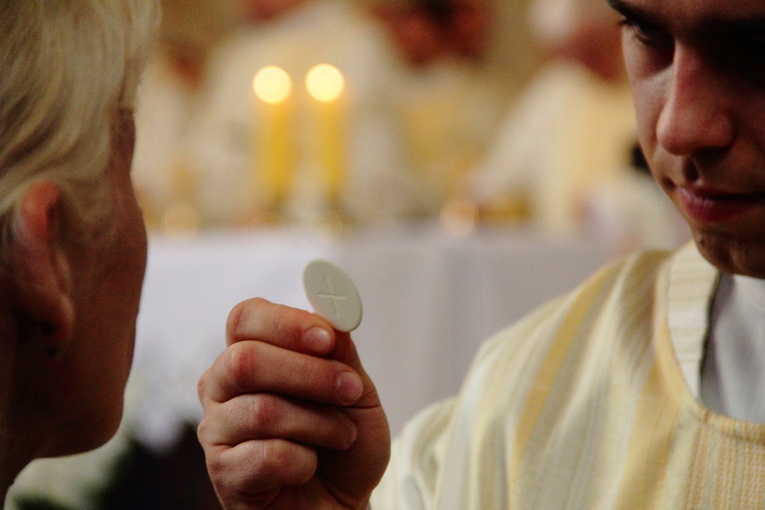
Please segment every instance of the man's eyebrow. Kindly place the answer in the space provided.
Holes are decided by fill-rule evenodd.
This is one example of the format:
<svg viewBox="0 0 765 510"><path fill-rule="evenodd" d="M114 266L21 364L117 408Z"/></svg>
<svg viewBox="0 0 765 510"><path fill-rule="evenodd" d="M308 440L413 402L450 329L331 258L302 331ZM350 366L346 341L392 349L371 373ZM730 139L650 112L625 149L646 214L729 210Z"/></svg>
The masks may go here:
<svg viewBox="0 0 765 510"><path fill-rule="evenodd" d="M619 12L623 14L627 14L632 12L634 10L627 6L623 0L607 0L607 3L614 9Z"/></svg>
<svg viewBox="0 0 765 510"><path fill-rule="evenodd" d="M651 21L652 16L635 7L630 5L624 0L607 0L607 3L620 14L626 18L640 20Z"/></svg>
<svg viewBox="0 0 765 510"><path fill-rule="evenodd" d="M702 16L698 21L698 27L701 33L709 31L736 33L750 35L757 35L761 34L765 37L765 12L741 17L709 17L709 18ZM640 20L651 21L652 17L649 13L645 12L638 8L629 4L627 0L606 0L609 5L615 10L627 18Z"/></svg>

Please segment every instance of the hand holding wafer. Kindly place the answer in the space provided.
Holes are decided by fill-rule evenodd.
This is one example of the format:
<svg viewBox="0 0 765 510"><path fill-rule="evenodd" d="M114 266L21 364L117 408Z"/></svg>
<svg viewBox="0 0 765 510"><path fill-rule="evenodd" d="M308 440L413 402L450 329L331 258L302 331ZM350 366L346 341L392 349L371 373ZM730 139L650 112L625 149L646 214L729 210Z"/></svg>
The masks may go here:
<svg viewBox="0 0 765 510"><path fill-rule="evenodd" d="M197 434L204 449L211 478L224 508L363 508L385 470L390 453L390 434L386 418L373 382L363 368L349 333L361 324L362 308L358 291L350 278L336 266L323 260L308 263L303 276L305 290L315 313L273 303L257 298L242 302L232 310L227 325L228 347L199 381L199 395L205 412Z"/></svg>

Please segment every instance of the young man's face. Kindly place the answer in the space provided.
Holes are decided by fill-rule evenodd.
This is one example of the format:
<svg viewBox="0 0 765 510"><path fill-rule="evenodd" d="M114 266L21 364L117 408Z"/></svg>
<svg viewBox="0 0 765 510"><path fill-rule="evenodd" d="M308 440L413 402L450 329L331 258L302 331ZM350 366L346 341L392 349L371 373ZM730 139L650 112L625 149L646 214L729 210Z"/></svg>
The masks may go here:
<svg viewBox="0 0 765 510"><path fill-rule="evenodd" d="M655 178L686 218L701 252L715 265L725 271L765 278L765 0L609 0L624 17L623 40L626 67L632 84L637 112L639 138Z"/></svg>

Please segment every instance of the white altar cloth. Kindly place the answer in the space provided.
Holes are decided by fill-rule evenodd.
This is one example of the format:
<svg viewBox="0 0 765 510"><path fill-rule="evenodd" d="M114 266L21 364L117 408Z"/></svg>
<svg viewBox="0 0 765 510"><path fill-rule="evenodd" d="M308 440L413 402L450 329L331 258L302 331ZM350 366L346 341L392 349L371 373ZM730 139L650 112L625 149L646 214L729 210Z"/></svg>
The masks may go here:
<svg viewBox="0 0 765 510"><path fill-rule="evenodd" d="M338 264L355 280L363 300L364 316L361 326L352 334L366 368L376 383L394 434L415 412L431 402L455 393L480 343L493 332L510 323L548 299L573 287L606 261L606 251L593 239L551 237L528 231L512 229L480 229L465 237L454 237L437 228L420 226L334 236L316 231L292 230L265 230L206 233L186 241L156 236L150 238L148 266L138 327L134 367L129 385L125 422L136 438L158 449L171 445L182 425L199 421L202 412L196 396L196 380L225 347L224 328L229 309L238 302L256 296L298 307L310 307L302 289L302 271L307 261L320 256Z"/></svg>

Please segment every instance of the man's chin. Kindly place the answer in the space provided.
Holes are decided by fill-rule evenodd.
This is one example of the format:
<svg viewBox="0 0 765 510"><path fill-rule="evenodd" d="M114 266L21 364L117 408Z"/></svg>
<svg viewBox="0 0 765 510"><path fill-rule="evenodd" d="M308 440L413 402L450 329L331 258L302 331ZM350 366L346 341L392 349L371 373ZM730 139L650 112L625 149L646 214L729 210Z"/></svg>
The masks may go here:
<svg viewBox="0 0 765 510"><path fill-rule="evenodd" d="M723 272L731 274L739 274L756 278L765 279L765 239L755 242L748 240L740 240L727 235L717 233L695 232L694 238L700 252L709 262Z"/></svg>

